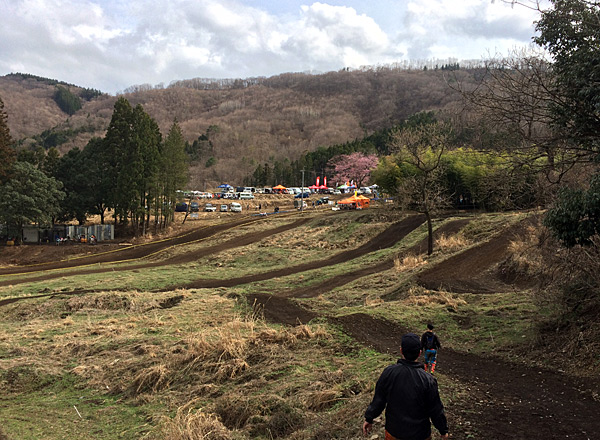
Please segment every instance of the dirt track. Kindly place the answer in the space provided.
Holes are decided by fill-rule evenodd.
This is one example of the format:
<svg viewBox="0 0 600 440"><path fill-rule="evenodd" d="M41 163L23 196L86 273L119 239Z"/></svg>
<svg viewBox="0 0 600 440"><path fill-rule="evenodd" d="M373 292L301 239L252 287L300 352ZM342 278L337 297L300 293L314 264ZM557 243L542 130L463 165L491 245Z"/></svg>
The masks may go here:
<svg viewBox="0 0 600 440"><path fill-rule="evenodd" d="M181 264L197 260L199 258L259 241L267 237L305 224L310 219L302 218L282 226L248 234L224 242L217 245L201 248L194 251L177 255L171 258L153 262L147 261L120 267L116 266L108 268L101 265L138 260L175 246L194 243L219 233L258 220L252 219L247 219L200 229L191 233L182 234L171 239L148 243L144 245L128 247L118 251L85 256L85 257L47 263L23 267L18 266L0 269L0 282L0 286L15 285L24 283L48 280L67 276L70 274L59 270L81 267L88 267L71 274L76 275L132 270L155 267L173 264ZM7 275L21 275L35 272L43 272L39 276L22 279L2 279L1 277Z"/></svg>
<svg viewBox="0 0 600 440"><path fill-rule="evenodd" d="M501 291L497 282L484 272L500 261L506 253L512 237L507 233L503 233L482 244L453 256L429 269L424 270L418 277L419 284L431 290L446 290L458 293L489 293Z"/></svg>
<svg viewBox="0 0 600 440"><path fill-rule="evenodd" d="M598 437L600 402L591 398L590 384L581 384L562 374L548 370L528 369L517 363L509 363L493 358L443 349L440 353L439 370L464 384L477 399L466 403L454 413L460 412L477 434L469 438L510 439L556 439L561 438L590 439ZM483 277L491 265L500 261L506 250L510 238L509 234L501 234L489 244L483 244L461 255L449 259L422 275L419 281L430 288L463 289L482 288L481 284L467 284L473 279ZM315 313L299 306L293 299L326 292L363 276L390 269L394 263L390 260L380 265L366 268L354 273L335 277L309 289L299 289L285 295L259 293L249 296L248 301L263 304L265 317L270 320L290 325L307 322L316 317ZM414 216L393 225L368 243L356 249L340 253L327 260L308 263L294 267L230 280L200 280L189 285L172 287L199 287L232 286L341 263L396 243L422 223L422 218ZM341 317L329 317L330 321L343 327L344 331L358 341L377 350L397 355L399 337L406 331L402 326L388 321L378 320L364 314L355 314ZM229 225L200 230L178 237L173 241L165 241L140 247L147 255L177 243L192 242L233 226ZM260 240L277 229L273 228L263 233L252 233L216 246L208 247L183 258L194 258ZM125 255L132 259L136 249L130 249L129 254L107 254L100 260L88 259L57 262L51 268L70 268L93 261L102 262L122 260ZM463 220L445 225L447 233L457 230L467 222ZM45 271L36 280L66 275ZM463 428L455 429L453 438L468 438ZM413 253L424 252L424 241L408 251ZM11 268L0 272L23 273L23 268ZM459 283L449 282L456 273L470 275L458 277ZM294 225L299 226L304 222L299 219Z"/></svg>

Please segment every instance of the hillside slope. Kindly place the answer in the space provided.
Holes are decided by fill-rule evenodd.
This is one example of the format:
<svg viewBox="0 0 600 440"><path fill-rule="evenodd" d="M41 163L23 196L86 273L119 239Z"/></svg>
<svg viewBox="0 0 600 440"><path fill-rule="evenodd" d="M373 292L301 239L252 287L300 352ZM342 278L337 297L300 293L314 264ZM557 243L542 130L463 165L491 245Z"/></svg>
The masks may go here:
<svg viewBox="0 0 600 440"><path fill-rule="evenodd" d="M211 133L212 150L205 153L192 169L192 186L201 187L224 181L239 182L254 169L257 163L288 158L293 161L304 152L323 146L344 143L402 121L416 112L451 108L458 100L458 95L447 86L447 71L412 71L393 69L373 69L375 70L330 72L322 75L290 74L217 85L191 80L178 82L165 89L152 89L148 87L131 87L124 96L134 105L139 104L157 121L164 135L175 118L179 122L188 141L192 142L213 126L219 127ZM109 123L116 96L103 95L89 101L82 100L82 108L70 116L62 111L52 98L57 86L40 78L17 75L0 76L0 95L4 101L12 137L25 147L43 143L39 136L47 129L61 134L63 139L57 147L62 154L74 147L82 148L94 136L103 136ZM464 81L470 81L475 71L452 72ZM206 169L205 164L209 157L216 158L216 164ZM75 95L82 90L73 85L68 87Z"/></svg>

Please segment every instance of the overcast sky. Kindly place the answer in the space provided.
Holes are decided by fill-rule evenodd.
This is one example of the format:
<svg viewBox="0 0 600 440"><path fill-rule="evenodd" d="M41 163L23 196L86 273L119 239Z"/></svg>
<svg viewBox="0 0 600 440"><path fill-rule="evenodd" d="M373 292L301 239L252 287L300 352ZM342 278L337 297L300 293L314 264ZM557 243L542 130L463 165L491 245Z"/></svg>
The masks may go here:
<svg viewBox="0 0 600 440"><path fill-rule="evenodd" d="M326 72L343 68L387 64L404 60L456 59L461 60L481 60L497 53L507 54L509 50L529 45L534 34L534 22L539 17L534 11L519 5L512 7L501 0L325 0L318 2L290 0L0 0L0 75L15 72L29 73L114 93L136 84L168 84L173 80L196 78L242 78L308 71Z"/></svg>

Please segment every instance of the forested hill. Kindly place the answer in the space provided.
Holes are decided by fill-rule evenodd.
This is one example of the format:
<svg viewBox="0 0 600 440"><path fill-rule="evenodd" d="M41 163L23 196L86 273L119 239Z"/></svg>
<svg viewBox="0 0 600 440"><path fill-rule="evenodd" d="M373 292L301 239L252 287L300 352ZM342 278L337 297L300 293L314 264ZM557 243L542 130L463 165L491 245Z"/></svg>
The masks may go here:
<svg viewBox="0 0 600 440"><path fill-rule="evenodd" d="M241 80L215 80L195 79L178 81L165 88L146 85L129 87L123 94L133 105L141 104L147 113L156 120L164 135L175 118L180 123L185 137L193 147L192 186L203 186L222 181L238 182L253 171L257 164L298 158L302 153L324 146L342 143L364 136L402 121L414 113L427 110L450 109L458 105L458 96L447 84L455 75L462 81L471 81L477 70L409 70L386 68L374 68L354 71L345 70L317 75L305 74L284 74L273 77ZM12 137L19 143L19 148L57 147L62 154L74 147L83 147L93 136L103 136L110 121L116 97L57 81L25 74L11 74L0 78L0 96L4 102Z"/></svg>

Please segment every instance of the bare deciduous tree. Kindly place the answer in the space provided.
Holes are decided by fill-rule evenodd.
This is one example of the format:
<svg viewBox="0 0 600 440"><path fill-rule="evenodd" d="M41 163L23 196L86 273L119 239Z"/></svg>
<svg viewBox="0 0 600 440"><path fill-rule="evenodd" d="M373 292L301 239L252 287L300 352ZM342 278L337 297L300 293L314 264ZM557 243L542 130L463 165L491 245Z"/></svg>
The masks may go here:
<svg viewBox="0 0 600 440"><path fill-rule="evenodd" d="M463 83L456 81L453 86L461 92L464 100L464 108L458 119L458 126L470 135L470 142L477 148L485 150L490 149L509 155L517 167L527 165L534 172L543 170L551 181L558 182L575 164L588 161L588 152L566 139L554 127L553 109L562 104L563 97L557 91L552 65L547 60L543 51L532 48L527 50L516 51L507 57L497 58L486 61L478 83Z"/></svg>
<svg viewBox="0 0 600 440"><path fill-rule="evenodd" d="M428 254L433 254L433 234L432 217L438 212L449 205L449 198L441 181L442 171L442 158L448 147L450 130L446 124L436 123L406 129L398 133L394 141L393 149L395 153L396 161L403 171L398 190L399 201L402 206L411 208L425 215L428 229Z"/></svg>

